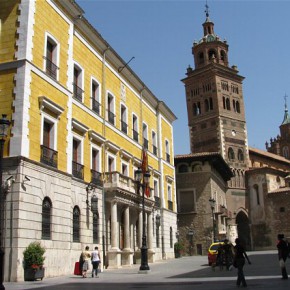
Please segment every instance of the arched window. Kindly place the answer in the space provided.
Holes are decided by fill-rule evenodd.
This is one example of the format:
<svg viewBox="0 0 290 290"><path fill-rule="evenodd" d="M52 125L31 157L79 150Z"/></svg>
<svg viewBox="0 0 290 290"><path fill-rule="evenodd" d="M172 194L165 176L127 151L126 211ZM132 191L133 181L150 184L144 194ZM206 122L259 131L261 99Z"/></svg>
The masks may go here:
<svg viewBox="0 0 290 290"><path fill-rule="evenodd" d="M193 107L193 115L196 116L197 114L197 110L198 112L197 107L197 106L194 102Z"/></svg>
<svg viewBox="0 0 290 290"><path fill-rule="evenodd" d="M199 64L203 64L204 62L204 56L203 52L200 52L199 55Z"/></svg>
<svg viewBox="0 0 290 290"><path fill-rule="evenodd" d="M229 147L228 152L228 159L232 161L233 159L234 161L235 157L234 151L232 147Z"/></svg>
<svg viewBox="0 0 290 290"><path fill-rule="evenodd" d="M93 213L93 243L98 244L99 242L99 214L97 213Z"/></svg>
<svg viewBox="0 0 290 290"><path fill-rule="evenodd" d="M185 164L183 164L179 166L179 171L177 172L181 173L185 173L188 172L188 166Z"/></svg>
<svg viewBox="0 0 290 290"><path fill-rule="evenodd" d="M73 210L73 242L80 242L80 210L78 206L75 206Z"/></svg>
<svg viewBox="0 0 290 290"><path fill-rule="evenodd" d="M223 99L223 108L226 109L226 100L224 96Z"/></svg>
<svg viewBox="0 0 290 290"><path fill-rule="evenodd" d="M209 109L212 110L213 110L213 101L211 97L209 99Z"/></svg>
<svg viewBox="0 0 290 290"><path fill-rule="evenodd" d="M196 164L192 166L192 172L197 172L202 171L202 166L200 164Z"/></svg>
<svg viewBox="0 0 290 290"><path fill-rule="evenodd" d="M238 160L242 162L244 161L244 154L242 149L238 149Z"/></svg>
<svg viewBox="0 0 290 290"><path fill-rule="evenodd" d="M226 109L228 110L232 109L230 107L230 101L228 97L226 100Z"/></svg>
<svg viewBox="0 0 290 290"><path fill-rule="evenodd" d="M260 205L260 200L259 191L259 187L256 183L253 187L255 192L256 200L257 205Z"/></svg>
<svg viewBox="0 0 290 290"><path fill-rule="evenodd" d="M217 58L216 55L216 51L215 50L211 50L208 52L208 56L209 60L216 59Z"/></svg>
<svg viewBox="0 0 290 290"><path fill-rule="evenodd" d="M240 106L239 101L236 101L236 112L239 113L240 113Z"/></svg>
<svg viewBox="0 0 290 290"><path fill-rule="evenodd" d="M48 240L51 239L51 213L52 205L51 200L47 197L45 197L42 204L42 239Z"/></svg>

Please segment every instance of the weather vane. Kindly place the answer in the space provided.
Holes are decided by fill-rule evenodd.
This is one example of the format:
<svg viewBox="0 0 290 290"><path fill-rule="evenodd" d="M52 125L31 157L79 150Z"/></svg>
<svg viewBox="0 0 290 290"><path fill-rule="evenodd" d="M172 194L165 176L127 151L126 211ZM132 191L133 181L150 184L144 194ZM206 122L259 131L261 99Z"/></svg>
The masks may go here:
<svg viewBox="0 0 290 290"><path fill-rule="evenodd" d="M287 97L286 92L284 97L285 103L285 109L287 109L287 101L288 95Z"/></svg>
<svg viewBox="0 0 290 290"><path fill-rule="evenodd" d="M209 7L207 3L207 0L206 1L206 2L205 8L206 6L205 14L206 12L206 17L209 17Z"/></svg>

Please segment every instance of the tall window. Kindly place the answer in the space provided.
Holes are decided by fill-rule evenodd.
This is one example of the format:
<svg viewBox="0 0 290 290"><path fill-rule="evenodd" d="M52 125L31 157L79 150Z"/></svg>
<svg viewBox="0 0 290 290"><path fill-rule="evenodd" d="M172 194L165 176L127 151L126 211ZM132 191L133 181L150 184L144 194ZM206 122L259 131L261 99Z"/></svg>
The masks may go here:
<svg viewBox="0 0 290 290"><path fill-rule="evenodd" d="M80 210L78 206L75 206L73 210L73 242L80 242Z"/></svg>
<svg viewBox="0 0 290 290"><path fill-rule="evenodd" d="M91 89L92 108L93 111L100 115L100 90L99 85L96 81L92 80Z"/></svg>
<svg viewBox="0 0 290 290"><path fill-rule="evenodd" d="M42 239L48 240L51 239L51 214L52 204L49 198L47 197L45 197L43 201L42 208Z"/></svg>
<svg viewBox="0 0 290 290"><path fill-rule="evenodd" d="M110 124L115 125L115 110L114 99L113 94L112 96L109 92L107 98L107 105L108 119L109 123L112 123Z"/></svg>
<svg viewBox="0 0 290 290"><path fill-rule="evenodd" d="M45 58L46 66L45 65L46 72L48 75L54 79L57 79L58 68L57 65L57 53L58 55L57 48L57 44L51 37L47 37L46 50L46 54Z"/></svg>
<svg viewBox="0 0 290 290"><path fill-rule="evenodd" d="M126 135L128 131L127 116L127 108L123 105L121 105L121 131L125 133Z"/></svg>
<svg viewBox="0 0 290 290"><path fill-rule="evenodd" d="M244 161L244 156L243 151L244 150L240 149L238 151L238 160L242 162Z"/></svg>
<svg viewBox="0 0 290 290"><path fill-rule="evenodd" d="M144 122L143 125L143 144L144 148L148 149L148 129L146 124Z"/></svg>
<svg viewBox="0 0 290 290"><path fill-rule="evenodd" d="M229 147L228 152L228 158L230 161L235 160L235 156L234 151L232 147Z"/></svg>
<svg viewBox="0 0 290 290"><path fill-rule="evenodd" d="M73 141L73 145L72 164L72 172L73 176L78 178L83 179L83 170L84 166L80 163L82 163L81 153L82 155L82 145L80 140L74 138Z"/></svg>
<svg viewBox="0 0 290 290"><path fill-rule="evenodd" d="M100 185L102 184L101 172L100 167L100 152L98 149L94 148L92 148L91 172L91 182L95 184Z"/></svg>
<svg viewBox="0 0 290 290"><path fill-rule="evenodd" d="M153 130L152 133L152 150L154 155L157 156L157 141L156 134Z"/></svg>
<svg viewBox="0 0 290 290"><path fill-rule="evenodd" d="M75 65L74 68L73 88L73 94L74 98L82 102L83 98L82 80L82 70L79 66Z"/></svg>
<svg viewBox="0 0 290 290"><path fill-rule="evenodd" d="M166 161L170 163L170 151L169 144L168 140L165 140L165 145L166 157Z"/></svg>
<svg viewBox="0 0 290 290"><path fill-rule="evenodd" d="M260 205L260 199L259 190L259 186L256 184L253 186L254 188L256 199L256 204L259 205Z"/></svg>
<svg viewBox="0 0 290 290"><path fill-rule="evenodd" d="M136 115L133 115L133 120L132 118L133 124L133 139L138 142L138 138L139 140L138 135L139 135L138 130L138 120Z"/></svg>

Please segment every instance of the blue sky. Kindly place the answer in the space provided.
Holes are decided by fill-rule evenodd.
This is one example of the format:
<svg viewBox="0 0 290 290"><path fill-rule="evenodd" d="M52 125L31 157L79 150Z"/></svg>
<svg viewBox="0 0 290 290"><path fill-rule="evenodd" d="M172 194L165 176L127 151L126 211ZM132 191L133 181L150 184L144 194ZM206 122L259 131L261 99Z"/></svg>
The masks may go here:
<svg viewBox="0 0 290 290"><path fill-rule="evenodd" d="M194 40L198 40L203 36L202 24L205 20L205 1L183 0L149 0L145 1L137 0L126 1L122 0L108 1L94 0L76 0L85 12L85 16L88 20L125 61L135 58L130 62L130 66L134 71L157 97L165 102L178 118L174 123L174 148L175 154L184 154L189 153L189 140L184 86L180 80L184 78L187 66L194 67L193 57L191 53L192 44ZM215 24L215 33L222 39L227 39L229 46L229 60L230 66L237 65L240 75L245 77L243 88L246 114L249 146L265 150L265 142L278 135L284 114L284 96L290 94L290 22L289 18L290 6L290 1L238 1L234 0L228 1L208 1L210 18Z"/></svg>

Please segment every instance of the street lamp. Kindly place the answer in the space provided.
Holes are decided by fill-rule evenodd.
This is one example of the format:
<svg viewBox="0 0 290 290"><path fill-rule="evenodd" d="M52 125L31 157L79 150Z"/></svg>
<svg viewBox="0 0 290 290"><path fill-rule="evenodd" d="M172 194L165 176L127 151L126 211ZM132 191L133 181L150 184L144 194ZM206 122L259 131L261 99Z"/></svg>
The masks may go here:
<svg viewBox="0 0 290 290"><path fill-rule="evenodd" d="M3 241L4 235L4 203L5 199L4 192L4 186L2 178L3 168L3 159L4 145L6 138L8 134L8 129L10 125L10 121L5 118L8 116L3 114L1 119L0 120L0 290L5 289L4 284L3 286L4 276L4 245Z"/></svg>
<svg viewBox="0 0 290 290"><path fill-rule="evenodd" d="M142 237L141 258L141 264L139 270L142 271L146 271L150 270L148 263L148 251L146 237L146 231L145 210L145 197L144 197L147 186L149 186L150 174L147 170L144 174L140 168L138 168L138 169L135 173L135 177L137 184L137 192L138 194L141 186L142 188L142 216L143 222Z"/></svg>
<svg viewBox="0 0 290 290"><path fill-rule="evenodd" d="M214 212L216 201L214 198L210 198L209 201L212 213L213 229L213 242L217 241L216 240L215 226L214 213Z"/></svg>

